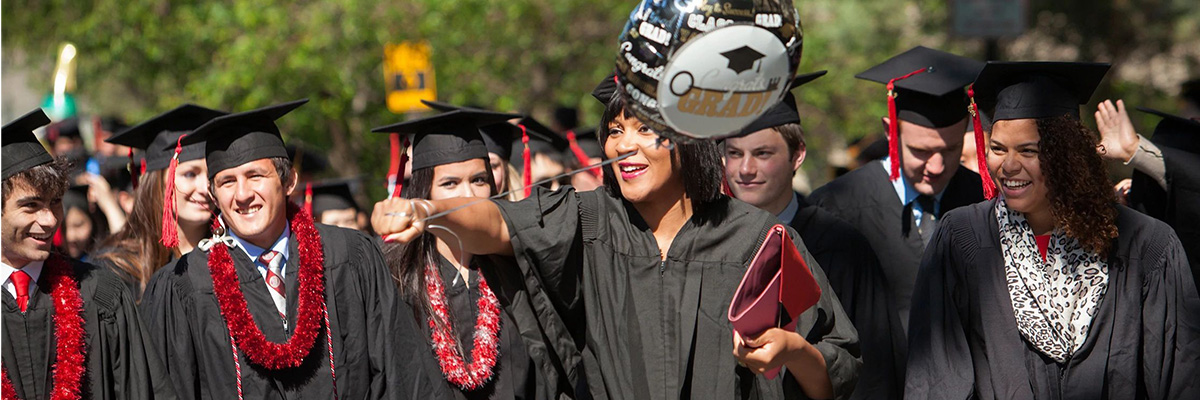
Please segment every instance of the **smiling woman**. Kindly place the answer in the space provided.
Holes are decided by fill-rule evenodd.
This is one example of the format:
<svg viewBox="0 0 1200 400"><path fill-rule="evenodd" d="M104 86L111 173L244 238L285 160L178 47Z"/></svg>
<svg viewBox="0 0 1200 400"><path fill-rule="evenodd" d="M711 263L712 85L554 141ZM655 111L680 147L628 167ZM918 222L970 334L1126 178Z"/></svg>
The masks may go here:
<svg viewBox="0 0 1200 400"><path fill-rule="evenodd" d="M721 164L716 145L708 141L676 143L662 139L624 109L620 96L608 96L602 139L607 158L627 157L604 171L605 191L576 192L571 186L552 192L539 188L521 202L450 199L412 202L393 198L376 204L372 225L391 242L414 243L434 224L447 228L427 231L448 242L461 242L466 252L478 255L516 255L516 265L487 266L496 274L515 274L538 308L536 323L551 340L559 376L577 377L565 387L584 388L597 398L669 399L785 398L785 394L817 398L848 397L860 365L856 335L821 270L792 229L786 228L823 291L818 304L800 315L795 333L775 328L756 338L735 338L726 314L732 295L758 245L777 222L776 216L720 194ZM785 365L791 373L770 381L760 373ZM422 218L449 210L455 211L428 221Z"/></svg>
<svg viewBox="0 0 1200 400"><path fill-rule="evenodd" d="M1196 360L1200 355L1200 301L1178 238L1169 226L1115 203L1103 163L1096 151L1098 136L1079 123L1079 105L1087 102L1109 67L1105 64L1033 62L989 63L975 82L977 104L988 105L985 117L993 121L986 159L988 168L1002 196L948 213L933 236L917 279L909 332L909 355L905 396L915 398L1183 398L1196 391Z"/></svg>
<svg viewBox="0 0 1200 400"><path fill-rule="evenodd" d="M177 155L175 151L180 138L209 120L226 113L190 104L185 104L141 123L107 139L109 143L129 146L144 151L143 169L134 193L135 200L126 225L104 241L92 255L90 261L111 269L124 279L135 299L140 299L144 287L154 272L174 259L190 252L200 240L210 235L209 227L212 216L207 170L204 154L204 141L180 147ZM176 246L168 247L162 243L164 229L174 230L178 241ZM173 202L177 218L174 224L165 223L163 209ZM173 174L174 183L171 193L167 192L168 174ZM175 170L169 168L173 157L177 163Z"/></svg>

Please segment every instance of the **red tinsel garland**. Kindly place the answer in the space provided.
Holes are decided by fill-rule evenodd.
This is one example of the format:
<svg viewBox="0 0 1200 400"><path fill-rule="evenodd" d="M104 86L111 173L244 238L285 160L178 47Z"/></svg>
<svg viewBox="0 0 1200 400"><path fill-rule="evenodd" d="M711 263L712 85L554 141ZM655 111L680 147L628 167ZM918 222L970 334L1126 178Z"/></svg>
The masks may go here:
<svg viewBox="0 0 1200 400"><path fill-rule="evenodd" d="M474 347L471 353L472 363L466 367L456 337L452 331L445 302L443 283L434 265L425 270L426 288L434 314L427 318L430 329L433 347L444 375L449 382L465 390L474 390L480 388L490 380L498 357L498 335L500 328L500 308L498 300L487 284L485 279L480 275L478 285L480 297L477 303L479 309L474 336Z"/></svg>
<svg viewBox="0 0 1200 400"><path fill-rule="evenodd" d="M295 331L285 344L275 343L267 339L254 321L240 287L236 271L226 246L216 245L211 248L209 255L209 266L213 280L214 292L230 333L237 345L255 364L271 369L293 368L299 366L307 355L319 333L320 322L325 309L324 294L324 259L321 239L313 223L311 215L294 204L289 204L287 211L292 233L299 242L299 269L298 273L299 293Z"/></svg>
<svg viewBox="0 0 1200 400"><path fill-rule="evenodd" d="M85 372L84 361L86 357L85 333L84 320L82 315L83 301L70 264L62 256L52 255L46 263L48 273L45 277L51 288L51 294L55 308L54 316L56 344L55 363L53 369L53 379L54 383L50 398L54 400L81 399L81 381ZM4 369L2 378L3 400L18 400L15 391Z"/></svg>

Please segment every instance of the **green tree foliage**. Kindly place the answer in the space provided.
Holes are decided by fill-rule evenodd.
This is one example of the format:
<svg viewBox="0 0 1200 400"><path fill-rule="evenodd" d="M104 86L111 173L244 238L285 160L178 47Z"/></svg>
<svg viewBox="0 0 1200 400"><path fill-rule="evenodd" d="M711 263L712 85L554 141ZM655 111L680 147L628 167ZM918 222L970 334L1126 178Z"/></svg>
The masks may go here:
<svg viewBox="0 0 1200 400"><path fill-rule="evenodd" d="M32 68L51 64L58 45L67 40L79 47L78 92L92 108L84 113L118 114L136 121L188 101L228 110L243 110L307 96L313 102L281 120L287 139L327 151L338 176L364 176L375 199L383 196L382 178L387 168L386 136L368 133L371 127L406 118L386 111L382 63L384 43L426 39L432 46L440 99L462 104L473 103L504 110L519 110L545 117L556 104L579 105L584 123L596 123L601 107L586 94L611 70L617 36L636 0L411 0L384 2L361 0L318 1L242 0L238 1L154 0L29 0L2 2L3 47L21 51ZM853 79L854 74L896 53L919 44L983 58L982 40L949 35L951 8L944 0L806 0L798 2L806 39L801 72L828 69L831 74L797 91L811 150L805 168L818 184L827 179L828 157L853 140L880 132L879 117L886 113L882 87ZM1200 11L1185 0L1115 0L1110 2L1031 0L1030 33L1000 43L1007 58L1027 58L1047 52L1056 59L1104 60L1135 65L1157 52L1170 56L1158 64L1185 71L1169 79L1122 71L1101 94L1124 97L1172 110L1171 92L1200 61ZM34 87L50 87L50 72L32 74Z"/></svg>

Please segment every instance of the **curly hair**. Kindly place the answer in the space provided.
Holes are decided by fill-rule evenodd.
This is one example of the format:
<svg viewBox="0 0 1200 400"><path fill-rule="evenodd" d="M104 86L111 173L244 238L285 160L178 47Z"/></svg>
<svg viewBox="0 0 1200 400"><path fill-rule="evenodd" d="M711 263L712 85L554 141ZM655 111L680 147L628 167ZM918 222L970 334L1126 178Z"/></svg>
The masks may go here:
<svg viewBox="0 0 1200 400"><path fill-rule="evenodd" d="M18 183L33 190L47 198L62 198L69 186L69 172L73 166L71 161L67 158L59 157L48 163L42 164L17 173L10 177L3 180L2 188L0 194L0 201L6 204L10 193L16 188Z"/></svg>
<svg viewBox="0 0 1200 400"><path fill-rule="evenodd" d="M1037 119L1036 123L1040 137L1039 150L1039 161L1048 186L1051 212L1057 224L1063 228L1067 235L1078 240L1087 250L1106 256L1111 246L1111 242L1118 234L1115 222L1117 210L1114 205L1115 199L1107 174L1106 165L1096 150L1099 140L1098 135L1073 118L1064 116Z"/></svg>

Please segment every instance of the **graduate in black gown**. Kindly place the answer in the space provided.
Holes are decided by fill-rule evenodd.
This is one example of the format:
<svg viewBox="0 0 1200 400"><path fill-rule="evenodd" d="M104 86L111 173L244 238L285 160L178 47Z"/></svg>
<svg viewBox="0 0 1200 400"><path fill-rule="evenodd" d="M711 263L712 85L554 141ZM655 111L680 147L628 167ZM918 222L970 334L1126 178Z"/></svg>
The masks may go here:
<svg viewBox="0 0 1200 400"><path fill-rule="evenodd" d="M286 200L297 182L275 120L306 102L297 101L213 119L184 138L184 144L205 139L206 163L213 196L220 214L214 237L202 241L197 249L155 273L141 302L152 340L166 361L166 370L180 397L233 399L366 398L428 398L433 390L419 364L415 320L404 309L377 244L361 232L313 223L310 214Z"/></svg>
<svg viewBox="0 0 1200 400"><path fill-rule="evenodd" d="M903 366L895 356L895 349L903 347L904 334L896 311L889 300L884 276L879 261L866 238L851 225L827 211L806 201L803 195L792 191L792 181L807 153L801 122L794 96L789 92L782 101L742 130L738 136L724 140L725 176L733 196L773 214L796 230L815 260L821 265L842 305L858 332L863 360L860 378L851 398L858 399L897 398L901 396L903 385ZM797 76L792 85L793 89L825 74L821 71Z"/></svg>
<svg viewBox="0 0 1200 400"><path fill-rule="evenodd" d="M140 299L145 286L155 271L182 255L192 251L200 240L210 236L211 203L208 191L208 179L202 141L181 147L177 157L175 153L179 138L214 118L227 113L190 104L184 104L108 138L108 142L142 150L143 156L141 164L129 166L138 173L134 204L125 226L102 242L89 261L112 270L126 282L136 299ZM164 221L164 207L174 201L175 217L171 222ZM174 242L164 239L172 230L176 236ZM173 179L171 192L166 192L168 178ZM170 168L173 157L176 161L175 168Z"/></svg>
<svg viewBox="0 0 1200 400"><path fill-rule="evenodd" d="M809 198L813 203L847 221L866 237L881 263L891 303L895 307L902 331L906 331L914 284L923 252L942 215L956 208L983 200L978 174L959 166L963 134L968 128L967 97L963 88L974 79L984 63L948 53L919 46L859 74L858 78L892 86L888 92L889 108L895 108L883 121L889 132L889 156L880 161L873 161L815 190ZM899 367L905 364L905 338L900 338L895 355ZM902 369L896 376L904 376Z"/></svg>
<svg viewBox="0 0 1200 400"><path fill-rule="evenodd" d="M427 224L419 218L458 207L464 207L427 223L446 226L455 236L440 229L427 230L445 240L461 239L467 251L476 254L516 254L519 269L531 293L552 298L554 309L540 310L547 320L562 320L581 350L589 395L598 399L775 399L789 397L846 398L854 386L860 364L856 334L820 269L793 230L787 230L823 290L819 302L799 316L795 333L772 328L758 337L736 340L727 316L731 298L755 250L778 220L771 214L720 194L720 155L714 142L670 143L625 111L623 95L612 96L601 121L609 133L602 136L607 157L629 157L604 168L605 190L578 192L569 186L554 192L539 188L522 202L473 202L464 198L422 202L429 207L415 207L417 215L399 213L413 208L407 200L391 199L377 203L372 224L388 239L408 242L424 233ZM770 381L758 373L783 365L790 371Z"/></svg>
<svg viewBox="0 0 1200 400"><path fill-rule="evenodd" d="M67 187L68 165L51 158L31 131L51 122L39 108L3 126L3 264L0 268L0 280L3 284L3 390L5 398L49 399L56 393L96 399L173 399L174 394L161 366L161 361L148 341L131 294L111 271L74 260L51 251L50 239L63 220L62 197Z"/></svg>
<svg viewBox="0 0 1200 400"><path fill-rule="evenodd" d="M906 399L1194 399L1200 391L1200 303L1180 241L1166 224L1115 203L1102 158L1097 154L1098 136L1079 122L1079 105L1086 103L1108 68L1108 64L1035 62L989 62L974 85L976 100L991 121L990 138L985 144L982 126L976 135L977 145L986 147L987 183L999 188L998 198L950 212L942 221L925 256L918 279L911 319Z"/></svg>
<svg viewBox="0 0 1200 400"><path fill-rule="evenodd" d="M1200 120L1190 119L1144 107L1139 110L1162 118L1149 139L1137 133L1125 109L1123 101L1114 102L1109 101L1102 102L1095 113L1098 129L1102 137L1102 145L1099 151L1102 157L1135 167L1127 198L1130 207L1167 223L1176 231L1188 257L1193 276L1200 287Z"/></svg>
<svg viewBox="0 0 1200 400"><path fill-rule="evenodd" d="M463 253L461 245L457 240L443 241L430 233L409 244L385 244L385 254L402 296L421 325L420 336L425 344L422 359L428 362L433 381L440 382L448 399L548 399L557 397L555 382L545 382L525 346L521 327L513 316L512 310L518 311L510 297L500 298L505 281L489 270L482 274L479 267L486 257ZM497 194L488 163L488 152L479 132L479 126L500 123L519 115L460 109L453 109L445 113L377 128L377 132L413 134L412 176L400 195L408 199L487 198Z"/></svg>

